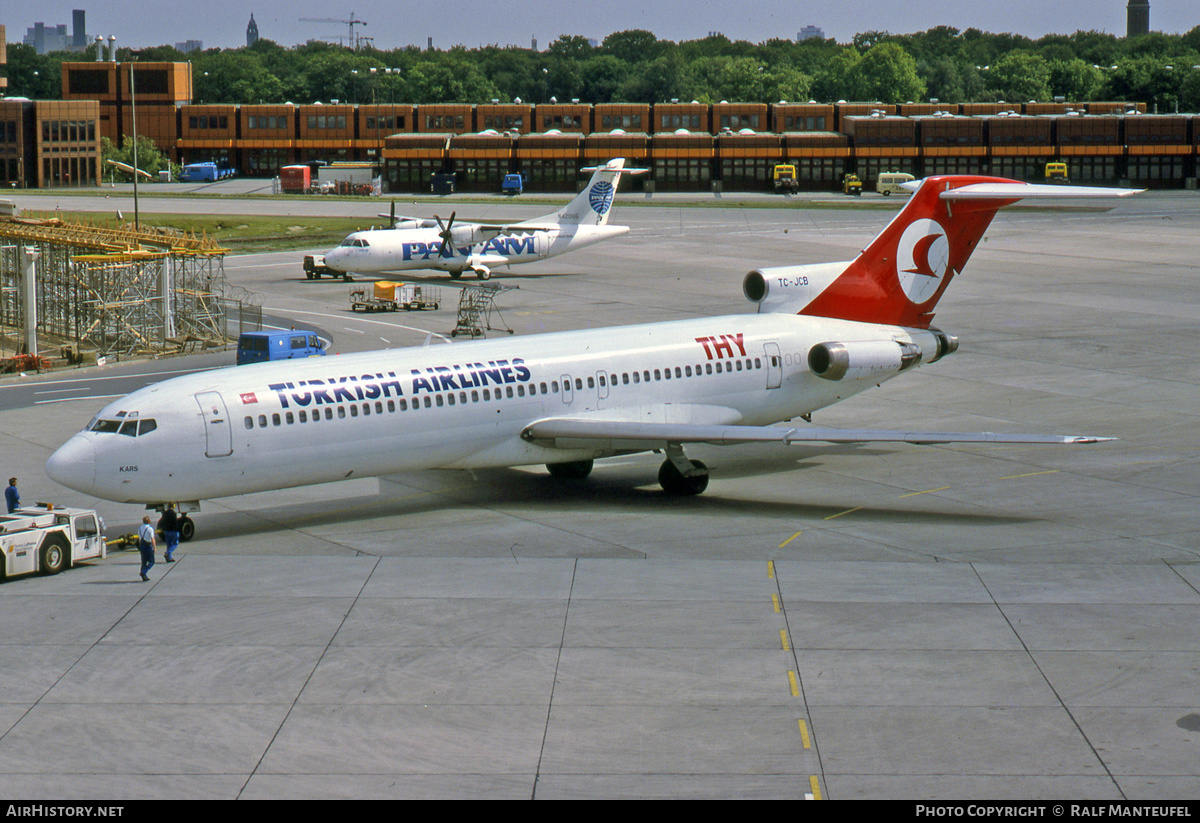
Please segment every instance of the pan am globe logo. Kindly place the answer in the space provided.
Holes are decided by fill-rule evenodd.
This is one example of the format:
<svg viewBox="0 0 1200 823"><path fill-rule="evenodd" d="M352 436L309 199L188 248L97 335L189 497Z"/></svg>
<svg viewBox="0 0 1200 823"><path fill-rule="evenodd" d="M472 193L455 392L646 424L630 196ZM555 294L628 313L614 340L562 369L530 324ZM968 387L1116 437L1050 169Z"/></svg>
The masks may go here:
<svg viewBox="0 0 1200 823"><path fill-rule="evenodd" d="M607 181L600 181L591 187L589 195L589 203L591 208L599 215L603 215L610 209L614 196L614 189L611 183Z"/></svg>
<svg viewBox="0 0 1200 823"><path fill-rule="evenodd" d="M903 290L913 304L921 305L933 298L943 281L943 276L948 272L950 247L944 228L935 220L923 218L914 221L904 230L898 242L896 258L897 276Z"/></svg>

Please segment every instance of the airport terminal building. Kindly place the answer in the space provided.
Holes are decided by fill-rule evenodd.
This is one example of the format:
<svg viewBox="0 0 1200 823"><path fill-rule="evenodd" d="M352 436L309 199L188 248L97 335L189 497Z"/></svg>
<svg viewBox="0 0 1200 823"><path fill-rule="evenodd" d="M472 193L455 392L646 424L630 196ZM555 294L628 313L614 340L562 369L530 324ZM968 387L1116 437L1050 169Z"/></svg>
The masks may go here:
<svg viewBox="0 0 1200 823"><path fill-rule="evenodd" d="M1046 162L1066 162L1072 182L1164 188L1195 188L1200 147L1200 115L1146 113L1144 104L1047 102L946 104L800 103L512 104L285 104L193 105L190 63L63 63L63 101L0 101L0 186L55 187L100 181L99 137L120 141L137 129L177 163L215 162L253 177L274 178L283 166L317 161L372 163L386 193L428 193L434 174L452 174L456 191L498 192L503 174L521 172L527 191L574 192L585 180L579 169L620 155L653 171L634 186L659 191L769 191L775 165L795 165L801 190L837 190L844 174L854 172L870 188L881 172L990 174L1032 181L1043 179Z"/></svg>

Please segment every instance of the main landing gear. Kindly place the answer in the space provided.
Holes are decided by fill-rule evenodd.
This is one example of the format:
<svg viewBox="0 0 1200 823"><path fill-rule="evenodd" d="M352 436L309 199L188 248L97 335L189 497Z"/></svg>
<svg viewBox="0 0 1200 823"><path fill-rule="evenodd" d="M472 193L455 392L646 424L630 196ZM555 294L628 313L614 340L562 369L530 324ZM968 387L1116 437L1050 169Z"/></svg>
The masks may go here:
<svg viewBox="0 0 1200 823"><path fill-rule="evenodd" d="M710 476L707 467L702 461L688 459L684 454L681 446L677 444L669 444L665 451L667 458L659 469L658 480L665 493L676 496L688 496L701 494L707 487Z"/></svg>
<svg viewBox="0 0 1200 823"><path fill-rule="evenodd" d="M658 482L666 493L673 496L691 496L700 494L708 487L709 473L707 466L701 461L688 459L684 454L681 445L671 443L665 450L666 458L658 473ZM588 477L594 465L592 459L573 462L546 464L551 476L562 479L578 480Z"/></svg>

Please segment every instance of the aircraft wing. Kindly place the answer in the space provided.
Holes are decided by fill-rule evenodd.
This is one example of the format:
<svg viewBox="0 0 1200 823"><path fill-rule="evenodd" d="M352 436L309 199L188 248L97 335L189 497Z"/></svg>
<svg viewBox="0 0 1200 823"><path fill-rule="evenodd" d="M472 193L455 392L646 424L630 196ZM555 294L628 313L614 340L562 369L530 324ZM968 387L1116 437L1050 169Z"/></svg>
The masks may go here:
<svg viewBox="0 0 1200 823"><path fill-rule="evenodd" d="M721 445L761 442L778 442L786 445L810 442L843 443L888 442L917 444L982 443L1068 445L1095 443L1115 439L1085 435L1058 435L979 432L975 433L903 431L809 427L721 425L701 425L682 423L650 423L589 418L547 418L530 423L521 433L522 439L552 448L573 449L595 447L621 449L640 449L663 448L668 444L701 443Z"/></svg>

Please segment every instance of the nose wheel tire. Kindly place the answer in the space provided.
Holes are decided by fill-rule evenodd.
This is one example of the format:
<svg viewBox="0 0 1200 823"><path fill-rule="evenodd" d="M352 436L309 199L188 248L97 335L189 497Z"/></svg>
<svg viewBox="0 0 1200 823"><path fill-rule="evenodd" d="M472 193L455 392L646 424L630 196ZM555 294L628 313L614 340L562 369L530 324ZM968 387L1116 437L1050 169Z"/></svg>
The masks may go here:
<svg viewBox="0 0 1200 823"><path fill-rule="evenodd" d="M181 516L178 521L180 538L181 542L191 541L195 534L195 522L189 517L185 516Z"/></svg>
<svg viewBox="0 0 1200 823"><path fill-rule="evenodd" d="M658 480L664 491L668 494L676 496L689 496L701 494L707 487L709 478L708 469L703 462L696 460L690 460L694 473L686 476L668 459L661 465L658 476Z"/></svg>

